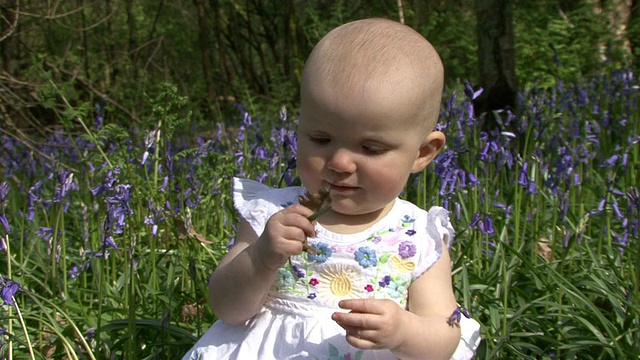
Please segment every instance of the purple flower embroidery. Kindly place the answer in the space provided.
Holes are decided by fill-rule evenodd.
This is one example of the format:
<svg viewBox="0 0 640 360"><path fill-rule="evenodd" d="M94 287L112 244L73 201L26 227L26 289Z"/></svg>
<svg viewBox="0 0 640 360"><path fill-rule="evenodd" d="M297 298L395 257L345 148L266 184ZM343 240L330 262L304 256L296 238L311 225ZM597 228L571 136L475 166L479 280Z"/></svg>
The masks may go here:
<svg viewBox="0 0 640 360"><path fill-rule="evenodd" d="M414 243L409 241L405 241L399 244L398 251L401 257L405 259L414 256L416 253L416 247Z"/></svg>
<svg viewBox="0 0 640 360"><path fill-rule="evenodd" d="M294 265L293 264L293 269L295 273L298 278L302 278L305 277L305 273L301 270L300 270L298 266Z"/></svg>
<svg viewBox="0 0 640 360"><path fill-rule="evenodd" d="M383 277L381 281L378 282L379 286L384 288L385 287L390 284L391 281L391 277L388 275L387 275Z"/></svg>

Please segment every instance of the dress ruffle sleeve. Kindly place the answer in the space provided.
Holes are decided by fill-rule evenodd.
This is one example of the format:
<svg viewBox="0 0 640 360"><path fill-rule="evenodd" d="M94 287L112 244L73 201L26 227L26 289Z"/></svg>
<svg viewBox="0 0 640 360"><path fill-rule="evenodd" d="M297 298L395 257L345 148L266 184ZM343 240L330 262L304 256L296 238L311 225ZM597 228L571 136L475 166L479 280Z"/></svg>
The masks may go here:
<svg viewBox="0 0 640 360"><path fill-rule="evenodd" d="M428 209L427 216L426 231L427 235L423 241L426 241L423 254L412 274L414 280L423 274L441 258L444 244L450 249L455 232L449 220L449 213L445 208L435 206Z"/></svg>
<svg viewBox="0 0 640 360"><path fill-rule="evenodd" d="M452 360L469 360L473 358L481 340L480 333L480 325L475 319L462 316L460 320L461 339L451 359Z"/></svg>
<svg viewBox="0 0 640 360"><path fill-rule="evenodd" d="M427 232L430 243L427 246L432 250L427 252L427 257L420 269L416 268L420 273L416 277L424 273L434 264L439 260L442 255L443 247L451 248L455 234L449 218L449 211L441 207L435 206L429 209L427 216ZM461 338L457 348L451 360L468 360L473 358L481 340L480 335L480 325L476 320L462 316L460 320Z"/></svg>
<svg viewBox="0 0 640 360"><path fill-rule="evenodd" d="M273 214L290 205L297 202L297 198L305 192L305 189L301 187L273 188L253 180L237 178L233 178L233 198L234 206L243 219L247 221L258 236L262 234L268 220Z"/></svg>

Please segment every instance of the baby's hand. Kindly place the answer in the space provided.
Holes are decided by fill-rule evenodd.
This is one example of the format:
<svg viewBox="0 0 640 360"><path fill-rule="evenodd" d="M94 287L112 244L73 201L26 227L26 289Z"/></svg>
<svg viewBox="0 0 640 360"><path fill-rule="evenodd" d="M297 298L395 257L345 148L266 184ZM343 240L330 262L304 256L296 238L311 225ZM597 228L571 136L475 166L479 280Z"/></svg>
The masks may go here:
<svg viewBox="0 0 640 360"><path fill-rule="evenodd" d="M343 309L352 310L348 313L337 312L332 315L332 319L337 322L340 326L346 330L346 339L348 343L357 348L364 349L393 349L402 344L402 335L400 330L401 324L406 314L405 310L401 308L398 304L390 300L363 299L341 300L339 306Z"/></svg>
<svg viewBox="0 0 640 360"><path fill-rule="evenodd" d="M267 268L275 270L283 266L290 256L300 254L303 250L303 244L306 243L306 237L315 237L315 227L307 217L313 214L313 211L301 205L296 204L288 207L273 215L268 221L263 233L256 242L258 258Z"/></svg>

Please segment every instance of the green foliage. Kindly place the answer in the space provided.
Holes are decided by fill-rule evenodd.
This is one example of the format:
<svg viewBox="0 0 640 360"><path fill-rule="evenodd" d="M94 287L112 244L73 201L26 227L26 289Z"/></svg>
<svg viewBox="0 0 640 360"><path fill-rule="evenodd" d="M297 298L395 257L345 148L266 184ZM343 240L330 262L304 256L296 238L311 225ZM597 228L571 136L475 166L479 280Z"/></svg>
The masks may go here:
<svg viewBox="0 0 640 360"><path fill-rule="evenodd" d="M100 129L90 126L79 136L58 134L42 148L55 158L55 162L40 161L13 140L3 136L3 146L15 146L10 157L2 157L9 192L0 206L0 214L7 218L12 232L0 231L6 249L0 263L3 273L23 286L15 298L16 307L2 307L0 322L13 336L4 338L13 354L41 358L179 358L216 319L207 303L207 278L218 264L235 232L237 217L232 207L230 181L232 175L261 178L269 185L282 186L283 175L289 171L287 161L294 154L285 147L295 123L282 110L279 117L266 114L253 117L242 108L238 117L216 125L217 131L193 130L203 136L194 143L187 128L188 104L176 87L168 84L147 95L151 110L138 133L108 121ZM481 120L472 117L468 99L457 99L458 89L445 104L441 124L449 139L449 148L425 173L412 177L403 196L426 208L435 204L449 206L457 233L451 253L454 266L454 283L458 300L482 325L482 339L478 359L543 358L571 358L600 359L633 357L639 350L640 289L639 244L632 227L638 220L638 168L620 163L637 164L640 159L638 96L627 74L617 74L616 80L602 76L591 81L522 94L524 110L516 120L517 136L524 140L516 155L509 159L509 136L501 132L480 136ZM473 185L450 188L443 171L455 170L457 179L478 179ZM533 192L521 182L522 174L537 187ZM477 224L491 219L493 232ZM76 121L86 113L74 110ZM442 168L441 159L455 159ZM483 154L483 149L492 144L492 152ZM547 245L550 257L540 256ZM56 97L68 97L58 88Z"/></svg>
<svg viewBox="0 0 640 360"><path fill-rule="evenodd" d="M574 82L602 71L623 68L627 65L627 60L621 50L622 44L614 42L614 36L609 28L609 22L605 15L596 11L593 3L584 1L574 3L565 10L555 1L543 1L534 3L520 2L515 5L517 75L522 89L535 85L546 89L553 86L559 81ZM546 15L541 17L541 12Z"/></svg>
<svg viewBox="0 0 640 360"><path fill-rule="evenodd" d="M187 98L192 120L208 123L230 119L236 114L235 104L241 103L260 112L274 111L283 104L293 109L297 108L299 94L298 90L303 64L312 48L323 35L344 22L371 17L399 19L398 3L393 1L380 2L331 0L306 3L292 1L280 2L242 2L229 0L213 2L174 1L170 2L126 2L117 6L111 2L76 3L66 2L58 6L23 3L20 25L29 36L28 42L17 33L0 44L6 54L0 61L7 68L15 69L15 77L26 83L37 83L40 105L51 108L60 102L55 92L42 78L49 78L63 91L72 105L101 102L101 93L117 100L117 106L110 106L110 119L128 125L131 117L149 119L153 106L142 94L153 94L165 83L171 83ZM630 56L611 31L606 13L612 11L604 1L604 12L596 12L592 1L536 1L513 1L516 38L516 62L520 88L524 89L534 84L547 89L559 80L571 82L594 73L629 66ZM453 88L462 79L477 83L477 45L475 1L402 2L405 22L425 35L438 49L445 64L447 88ZM638 17L632 16L628 29L628 40L637 49ZM26 42L38 59L25 58L20 49L20 42ZM37 75L21 70L33 64L38 67ZM209 75L205 75L205 65L209 66Z"/></svg>

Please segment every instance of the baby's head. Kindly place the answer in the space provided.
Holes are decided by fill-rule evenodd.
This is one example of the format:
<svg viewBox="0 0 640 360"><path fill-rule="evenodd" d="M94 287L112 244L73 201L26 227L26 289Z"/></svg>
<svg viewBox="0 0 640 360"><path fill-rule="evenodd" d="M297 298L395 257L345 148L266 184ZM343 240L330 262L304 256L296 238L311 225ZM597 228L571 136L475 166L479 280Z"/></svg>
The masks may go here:
<svg viewBox="0 0 640 360"><path fill-rule="evenodd" d="M443 84L443 67L438 55L429 42L411 28L396 22L380 19L370 19L349 23L333 30L320 41L310 55L303 74L300 115L298 130L298 173L305 187L314 192L327 187L331 188L332 212L323 216L323 221L331 221L331 215L366 216L370 221L385 214L402 191L410 174L422 171L445 145L445 137L441 132L433 130L438 118Z"/></svg>
<svg viewBox="0 0 640 360"><path fill-rule="evenodd" d="M356 109L361 106L378 105L384 107L383 111L392 111L397 115L388 120L399 122L397 126L410 126L425 132L432 131L438 119L442 93L444 70L439 55L430 43L416 31L398 22L384 19L366 19L345 24L329 32L316 46L307 60L303 75L301 93L302 107L311 96L316 101L323 101L329 106L339 106L341 102L347 102ZM410 123L402 124L399 120L408 120Z"/></svg>

